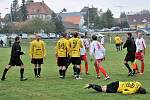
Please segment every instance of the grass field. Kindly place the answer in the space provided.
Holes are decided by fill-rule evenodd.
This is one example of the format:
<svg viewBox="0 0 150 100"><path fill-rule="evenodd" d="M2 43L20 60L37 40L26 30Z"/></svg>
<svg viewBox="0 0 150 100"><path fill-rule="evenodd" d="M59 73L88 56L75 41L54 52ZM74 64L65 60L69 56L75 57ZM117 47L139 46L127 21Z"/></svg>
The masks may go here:
<svg viewBox="0 0 150 100"><path fill-rule="evenodd" d="M86 76L83 72L82 78L83 76L83 80L77 80L73 79L72 74L72 66L69 67L66 77L66 79L64 80L58 78L58 67L57 67L54 53L54 49L55 41L48 41L50 42L46 42L47 50L47 57L44 64L42 68L42 71L41 78L34 78L33 69L33 65L30 64L30 59L28 55L28 51L29 43L23 44L22 45L22 50L26 52L26 55L22 56L23 61L26 66L25 73L25 74L28 79L28 80L23 82L19 80L20 73L19 72L19 68L15 67L8 71L7 77L7 81L0 81L0 100L117 100L115 99L122 100L149 100L150 96L149 94L143 95L139 94L129 95L128 96L124 95L118 93L114 94L98 93L92 90L87 90L83 89L83 86L87 83L94 83L102 85L118 80L123 81L138 81L142 82L147 91L150 91L150 61L149 63L150 56L148 53L150 49L148 46L145 58L145 73L143 76L137 75L133 77L128 77L127 75L127 71L123 64L124 55L126 54L126 49L121 52L116 52L114 44L106 44L107 54L106 59L107 60L103 62L104 69L105 68L109 75L110 75L111 79L107 81L104 80L104 76L103 75L101 79L96 79L95 76L95 70L92 62L89 62L89 71L90 75ZM1 76L5 65L9 62L10 48L0 48L0 74ZM82 68L83 70L84 72L84 68Z"/></svg>

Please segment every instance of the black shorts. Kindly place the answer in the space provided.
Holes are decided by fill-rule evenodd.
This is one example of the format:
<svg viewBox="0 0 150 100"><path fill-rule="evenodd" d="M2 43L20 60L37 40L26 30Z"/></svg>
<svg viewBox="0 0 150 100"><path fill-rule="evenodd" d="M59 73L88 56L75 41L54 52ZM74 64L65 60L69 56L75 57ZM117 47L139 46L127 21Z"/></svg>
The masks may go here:
<svg viewBox="0 0 150 100"><path fill-rule="evenodd" d="M79 57L72 57L71 60L72 64L75 65L80 65L81 63L81 58Z"/></svg>
<svg viewBox="0 0 150 100"><path fill-rule="evenodd" d="M34 64L43 64L43 58L39 59L32 58L31 63Z"/></svg>
<svg viewBox="0 0 150 100"><path fill-rule="evenodd" d="M116 44L116 47L120 46L120 44Z"/></svg>
<svg viewBox="0 0 150 100"><path fill-rule="evenodd" d="M19 66L24 65L21 59L19 58L10 58L10 61L8 65L15 66Z"/></svg>
<svg viewBox="0 0 150 100"><path fill-rule="evenodd" d="M107 87L106 92L109 93L116 93L118 89L119 85L119 81L115 81L117 82L113 82L107 85Z"/></svg>
<svg viewBox="0 0 150 100"><path fill-rule="evenodd" d="M126 55L125 59L123 60L128 61L134 62L135 60L135 52L128 52Z"/></svg>
<svg viewBox="0 0 150 100"><path fill-rule="evenodd" d="M60 66L66 66L67 64L67 57L58 57L57 61L57 65Z"/></svg>

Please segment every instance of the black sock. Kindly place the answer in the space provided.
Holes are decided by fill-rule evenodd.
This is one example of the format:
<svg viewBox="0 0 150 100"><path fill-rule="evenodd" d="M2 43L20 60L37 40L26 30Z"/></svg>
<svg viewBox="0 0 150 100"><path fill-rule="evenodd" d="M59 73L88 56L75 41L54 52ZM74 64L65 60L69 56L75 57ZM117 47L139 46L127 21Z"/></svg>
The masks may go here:
<svg viewBox="0 0 150 100"><path fill-rule="evenodd" d="M24 70L24 68L21 68L20 70L20 74L21 78L23 78Z"/></svg>
<svg viewBox="0 0 150 100"><path fill-rule="evenodd" d="M91 87L98 92L102 92L102 90L101 86L95 84L91 84Z"/></svg>
<svg viewBox="0 0 150 100"><path fill-rule="evenodd" d="M62 76L62 70L60 68L59 73L59 75Z"/></svg>
<svg viewBox="0 0 150 100"><path fill-rule="evenodd" d="M137 69L133 69L133 76L135 74L136 70Z"/></svg>
<svg viewBox="0 0 150 100"><path fill-rule="evenodd" d="M76 68L77 70L76 66L73 66L74 75L78 74L77 73L76 70L77 72Z"/></svg>
<svg viewBox="0 0 150 100"><path fill-rule="evenodd" d="M2 78L5 78L6 72L7 74L8 69L5 68L3 74Z"/></svg>
<svg viewBox="0 0 150 100"><path fill-rule="evenodd" d="M38 68L38 74L39 76L41 72L41 68Z"/></svg>
<svg viewBox="0 0 150 100"><path fill-rule="evenodd" d="M64 77L65 79L65 74L66 70L62 70L63 79Z"/></svg>
<svg viewBox="0 0 150 100"><path fill-rule="evenodd" d="M34 68L34 72L36 78L37 75L37 68Z"/></svg>
<svg viewBox="0 0 150 100"><path fill-rule="evenodd" d="M79 78L80 72L80 68L76 68L77 76L77 78Z"/></svg>
<svg viewBox="0 0 150 100"><path fill-rule="evenodd" d="M128 63L125 63L125 65L127 68L129 72L133 72L132 71Z"/></svg>
<svg viewBox="0 0 150 100"><path fill-rule="evenodd" d="M68 68L68 67L67 65L66 68L66 72Z"/></svg>

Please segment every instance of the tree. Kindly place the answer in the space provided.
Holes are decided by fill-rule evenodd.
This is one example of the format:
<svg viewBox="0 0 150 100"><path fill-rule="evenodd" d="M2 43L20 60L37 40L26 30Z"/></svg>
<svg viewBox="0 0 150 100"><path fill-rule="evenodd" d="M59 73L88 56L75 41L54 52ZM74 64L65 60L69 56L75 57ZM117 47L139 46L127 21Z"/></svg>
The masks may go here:
<svg viewBox="0 0 150 100"><path fill-rule="evenodd" d="M56 27L55 28L55 24L51 21L43 21L43 20L39 18L35 18L29 21L22 22L21 26L20 24L21 27L20 31L29 33L40 32L42 31L40 30L44 30L44 32L49 33L50 32L54 32Z"/></svg>
<svg viewBox="0 0 150 100"><path fill-rule="evenodd" d="M22 0L21 13L20 11L21 15L21 20L23 21L27 20L27 11L25 3L25 0Z"/></svg>
<svg viewBox="0 0 150 100"><path fill-rule="evenodd" d="M56 28L55 31L56 32L63 32L64 31L64 27L62 21L62 19L60 15L56 15L53 11L52 16L52 22L55 23Z"/></svg>
<svg viewBox="0 0 150 100"><path fill-rule="evenodd" d="M14 0L11 6L11 11L12 21L18 21L19 19L18 13L19 7L18 0Z"/></svg>
<svg viewBox="0 0 150 100"><path fill-rule="evenodd" d="M105 13L103 13L102 17L101 15L103 26L104 27L111 28L114 24L114 20L113 15L111 11L111 10L108 9Z"/></svg>
<svg viewBox="0 0 150 100"><path fill-rule="evenodd" d="M129 28L129 23L128 25L127 17L125 13L126 12L122 12L120 16L120 22L118 26L120 26L122 28Z"/></svg>

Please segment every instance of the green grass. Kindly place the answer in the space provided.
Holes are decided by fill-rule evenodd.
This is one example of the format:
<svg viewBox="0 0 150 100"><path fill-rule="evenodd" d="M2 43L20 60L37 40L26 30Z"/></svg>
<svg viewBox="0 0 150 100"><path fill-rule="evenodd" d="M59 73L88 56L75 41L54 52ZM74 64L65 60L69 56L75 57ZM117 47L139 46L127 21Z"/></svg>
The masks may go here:
<svg viewBox="0 0 150 100"><path fill-rule="evenodd" d="M149 66L150 64L149 60L150 58L148 53L150 50L148 46L145 58L145 73L142 77L138 75L133 77L128 77L127 75L127 71L123 64L123 60L126 53L126 49L121 52L116 52L114 44L108 44L106 45L107 53L106 59L103 63L103 65L106 70L112 79L105 82L103 74L101 79L96 79L95 76L95 70L93 66L93 63L89 62L89 71L90 75L86 76L83 72L82 78L83 76L83 80L76 80L72 78L72 66L69 67L65 80L62 80L58 78L58 68L56 64L56 61L54 53L54 49L55 41L48 41L50 42L46 42L47 52L47 57L42 68L42 77L38 79L34 78L33 69L33 65L30 64L30 59L28 55L28 51L29 43L22 44L22 50L26 52L26 56L22 56L23 61L26 66L25 73L26 77L28 77L28 80L23 82L19 81L19 75L20 77L19 68L15 67L10 70L9 71L7 75L7 80L5 81L0 81L0 100L114 100L118 99L123 100L147 100L150 96L149 94L143 95L139 94L129 95L128 96L124 95L118 93L114 94L98 93L92 90L87 90L83 89L83 86L87 83L94 83L102 85L118 80L123 81L140 81L149 92L150 90L150 70ZM5 65L9 62L10 48L0 48L0 74L1 76ZM82 67L83 71L84 73L84 67L83 69Z"/></svg>

